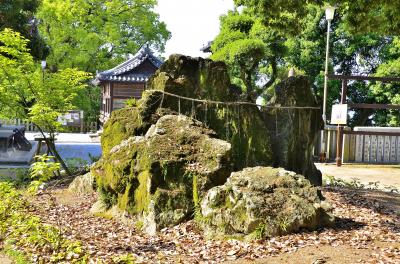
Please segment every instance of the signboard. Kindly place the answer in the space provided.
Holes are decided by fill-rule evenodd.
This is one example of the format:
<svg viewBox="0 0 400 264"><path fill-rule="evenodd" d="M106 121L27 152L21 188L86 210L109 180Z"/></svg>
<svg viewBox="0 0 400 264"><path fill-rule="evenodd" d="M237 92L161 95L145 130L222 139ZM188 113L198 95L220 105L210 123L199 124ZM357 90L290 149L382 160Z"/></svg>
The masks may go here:
<svg viewBox="0 0 400 264"><path fill-rule="evenodd" d="M58 117L58 122L65 126L80 126L82 122L83 114L83 112L81 111L72 110L65 114Z"/></svg>
<svg viewBox="0 0 400 264"><path fill-rule="evenodd" d="M347 104L338 104L332 106L331 123L332 124L343 125L347 124L347 110L348 112Z"/></svg>

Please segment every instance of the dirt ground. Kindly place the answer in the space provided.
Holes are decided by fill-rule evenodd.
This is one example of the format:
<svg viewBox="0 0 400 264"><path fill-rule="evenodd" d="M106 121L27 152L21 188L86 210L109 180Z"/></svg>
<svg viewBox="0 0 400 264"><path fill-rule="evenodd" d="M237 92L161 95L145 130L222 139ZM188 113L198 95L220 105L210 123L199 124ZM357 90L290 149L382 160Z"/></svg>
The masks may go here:
<svg viewBox="0 0 400 264"><path fill-rule="evenodd" d="M357 164L345 164L338 168L335 164L316 163L317 168L321 171L323 175L332 176L345 180L350 181L355 178L359 180L362 184L367 184L371 182L378 182L382 185L387 186L393 186L400 190L400 165L379 165Z"/></svg>
<svg viewBox="0 0 400 264"><path fill-rule="evenodd" d="M0 263L3 264L11 264L13 263L11 259L8 257L2 254L0 254Z"/></svg>
<svg viewBox="0 0 400 264"><path fill-rule="evenodd" d="M130 253L135 256L136 263L225 263L232 264L297 263L301 264L344 263L400 263L400 195L393 193L387 193L375 190L362 190L343 187L327 187L322 190L323 194L332 205L337 219L334 227L326 228L312 232L302 232L250 243L233 240L206 240L192 221L170 228L163 229L156 237L149 237L132 227L127 226L106 218L91 216L88 211L92 203L96 200L95 196L78 197L64 189L57 189L36 197L32 201L35 207L34 212L46 222L55 226L60 225L68 238L81 241L93 260L109 263L111 254L116 256ZM50 195L54 198L54 203L49 200Z"/></svg>
<svg viewBox="0 0 400 264"><path fill-rule="evenodd" d="M324 246L309 247L301 248L295 252L289 253L285 253L278 256L273 256L253 261L246 261L240 260L233 262L228 262L225 264L281 264L285 263L308 264L345 264L352 263L363 262L369 257L370 251L369 249L354 249L350 247L345 245L336 247L329 246L323 245Z"/></svg>

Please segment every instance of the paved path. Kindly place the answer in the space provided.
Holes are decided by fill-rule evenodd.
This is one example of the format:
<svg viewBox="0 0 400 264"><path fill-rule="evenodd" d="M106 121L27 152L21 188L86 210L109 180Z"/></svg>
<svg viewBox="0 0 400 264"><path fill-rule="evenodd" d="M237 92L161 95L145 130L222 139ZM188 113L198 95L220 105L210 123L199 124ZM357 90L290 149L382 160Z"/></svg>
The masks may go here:
<svg viewBox="0 0 400 264"><path fill-rule="evenodd" d="M400 189L400 165L378 165L356 164L345 164L341 167L337 167L336 165L332 164L328 164L316 163L317 168L321 171L323 175L333 176L344 180L350 181L355 178L359 180L362 184L367 184L370 182L379 182L383 185L390 186L394 186Z"/></svg>

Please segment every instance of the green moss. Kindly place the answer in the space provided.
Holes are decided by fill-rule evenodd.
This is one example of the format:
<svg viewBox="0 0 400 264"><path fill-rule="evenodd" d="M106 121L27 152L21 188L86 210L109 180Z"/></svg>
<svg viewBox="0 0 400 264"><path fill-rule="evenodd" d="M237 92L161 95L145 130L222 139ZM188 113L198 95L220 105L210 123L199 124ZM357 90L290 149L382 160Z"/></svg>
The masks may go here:
<svg viewBox="0 0 400 264"><path fill-rule="evenodd" d="M249 239L254 240L252 239L260 240L258 239L263 239L264 237L264 236L266 229L266 224L264 223L260 223L262 224L259 224L257 228L249 235Z"/></svg>
<svg viewBox="0 0 400 264"><path fill-rule="evenodd" d="M200 201L199 197L198 182L198 175L193 175L192 179L193 185L193 195L194 213L194 217L196 221L200 222L203 220L204 220L201 212Z"/></svg>
<svg viewBox="0 0 400 264"><path fill-rule="evenodd" d="M198 187L198 175L193 175L192 179L193 185L193 201L195 208L199 208L200 204L199 198Z"/></svg>
<svg viewBox="0 0 400 264"><path fill-rule="evenodd" d="M142 230L142 229L144 225L143 221L136 221L135 224L135 228L138 230Z"/></svg>
<svg viewBox="0 0 400 264"><path fill-rule="evenodd" d="M113 190L108 187L101 184L99 184L98 187L98 191L100 200L101 200L106 207L108 209L112 207L113 205L117 204L117 195Z"/></svg>
<svg viewBox="0 0 400 264"><path fill-rule="evenodd" d="M109 219L107 220L111 220L115 217L108 211L104 212L98 212L93 215L100 218Z"/></svg>
<svg viewBox="0 0 400 264"><path fill-rule="evenodd" d="M149 186L151 174L147 171L142 171L138 176L139 185L135 191L134 196L134 211L137 213L147 212L149 203L150 203L150 199Z"/></svg>
<svg viewBox="0 0 400 264"><path fill-rule="evenodd" d="M130 207L131 205L131 196L133 193L132 186L131 184L127 184L124 194L119 196L118 199L118 208L124 211L132 211Z"/></svg>

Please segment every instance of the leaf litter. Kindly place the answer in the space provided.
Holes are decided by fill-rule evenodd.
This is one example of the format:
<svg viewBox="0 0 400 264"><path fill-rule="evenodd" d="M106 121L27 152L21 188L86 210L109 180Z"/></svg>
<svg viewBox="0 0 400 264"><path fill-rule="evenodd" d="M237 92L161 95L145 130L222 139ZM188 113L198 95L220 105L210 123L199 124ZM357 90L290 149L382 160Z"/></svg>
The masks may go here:
<svg viewBox="0 0 400 264"><path fill-rule="evenodd" d="M63 235L73 241L80 241L89 257L90 263L119 263L115 257L129 255L133 257L136 263L220 263L225 261L242 260L250 261L297 251L306 247L317 247L322 245L336 247L345 245L354 249L367 249L369 256L365 259L360 259L357 263L400 263L400 213L374 199L367 199L356 190L340 187L327 187L322 189L323 194L332 205L334 214L337 219L334 227L321 229L313 232L305 231L298 233L261 240L248 242L231 239L219 240L206 239L193 220L170 228L164 228L155 236L148 236L133 226L127 225L115 220L91 215L88 210L97 199L96 194L76 198L70 203L54 198L67 190L58 189L47 190L40 195L34 196L31 200L33 213L41 217L44 222L60 228ZM317 263L325 261L316 259ZM47 252L38 252L39 255ZM398 195L394 199L400 199Z"/></svg>

